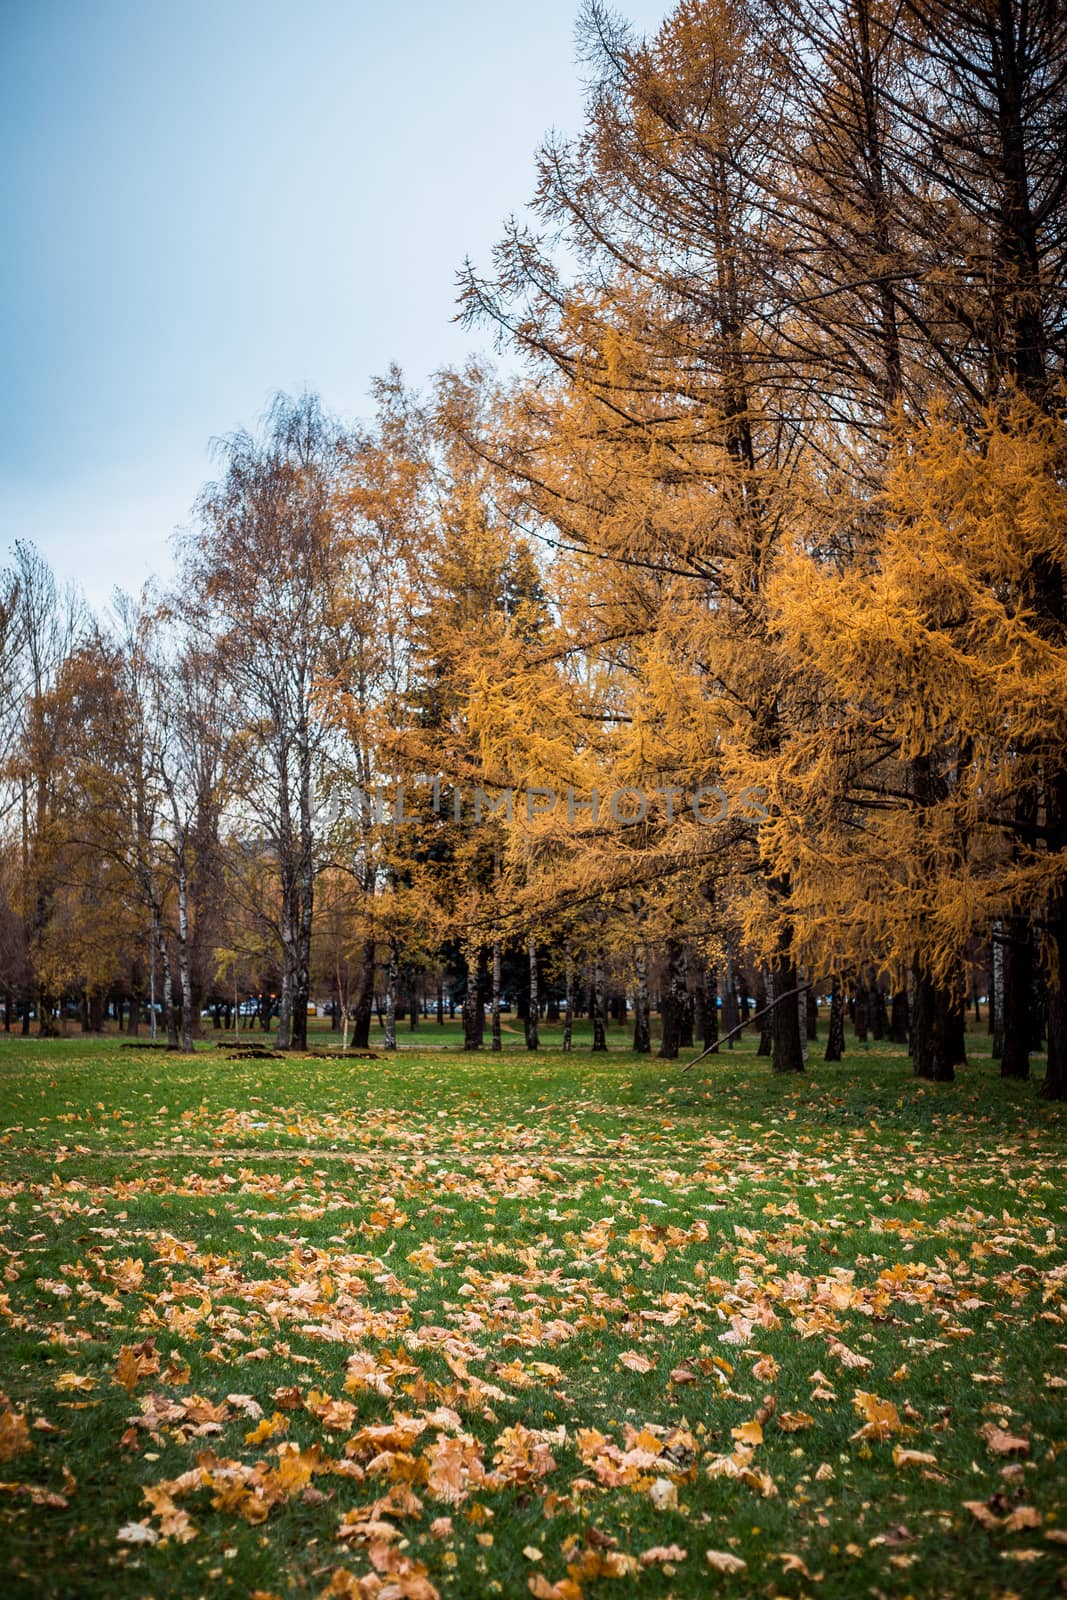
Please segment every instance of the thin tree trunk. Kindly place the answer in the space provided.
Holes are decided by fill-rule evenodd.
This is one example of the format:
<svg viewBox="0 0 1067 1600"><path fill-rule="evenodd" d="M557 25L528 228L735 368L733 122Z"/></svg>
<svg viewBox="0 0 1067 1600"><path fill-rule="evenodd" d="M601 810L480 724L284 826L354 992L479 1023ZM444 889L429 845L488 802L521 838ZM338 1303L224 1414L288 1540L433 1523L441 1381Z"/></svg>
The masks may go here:
<svg viewBox="0 0 1067 1600"><path fill-rule="evenodd" d="M178 1051L179 1045L174 999L173 981L168 941L158 921L156 927L157 946L162 972L164 1017L169 1049Z"/></svg>
<svg viewBox="0 0 1067 1600"><path fill-rule="evenodd" d="M638 944L635 954L635 995L633 1049L636 1054L650 1054L651 1044L650 1010L647 948L643 942Z"/></svg>
<svg viewBox="0 0 1067 1600"><path fill-rule="evenodd" d="M188 910L188 882L183 858L178 865L178 939L177 943L180 985L182 1002L181 1029L181 1048L184 1053L193 1053L193 1005L190 963Z"/></svg>
<svg viewBox="0 0 1067 1600"><path fill-rule="evenodd" d="M723 1003L723 1026L727 1037L728 1047L732 1052L733 1046L733 1035L739 1021L737 1010L737 1001L734 974L735 965L732 935L727 935L726 944L726 966L724 978Z"/></svg>
<svg viewBox="0 0 1067 1600"><path fill-rule="evenodd" d="M369 1049L373 1007L375 976L375 941L373 937L366 937L363 942L360 966L360 987L353 1011L352 1026L352 1044L355 1049Z"/></svg>
<svg viewBox="0 0 1067 1600"><path fill-rule="evenodd" d="M894 991L891 998L890 1021L890 1036L893 1043L900 1045L907 1045L909 1037L909 1013L907 989Z"/></svg>
<svg viewBox="0 0 1067 1600"><path fill-rule="evenodd" d="M708 965L705 974L705 998L703 1028L703 1043L705 1047L712 1045L718 1039L718 973L715 965Z"/></svg>
<svg viewBox="0 0 1067 1600"><path fill-rule="evenodd" d="M794 1004L778 1004L772 1015L773 1025L772 1070L777 1074L802 1072L804 1068L804 1053L800 1027L798 1006ZM775 996L783 995L798 986L797 970L790 951L791 935L787 932L780 936L779 950L772 963L768 975L768 985Z"/></svg>
<svg viewBox="0 0 1067 1600"><path fill-rule="evenodd" d="M888 1017L884 991L880 983L876 980L871 990L871 1001L872 1033L875 1041L881 1041L886 1037L888 1030Z"/></svg>
<svg viewBox="0 0 1067 1600"><path fill-rule="evenodd" d="M807 1017L807 1000L809 991L802 991L797 996L797 1027L800 1044L802 1065L806 1069L808 1054ZM799 970L797 974L798 981L802 980L802 974Z"/></svg>
<svg viewBox="0 0 1067 1600"><path fill-rule="evenodd" d="M1041 1098L1049 1100L1067 1100L1067 895L1061 891L1050 897L1046 920L1049 950L1050 980L1048 989L1047 1048L1046 1072L1039 1091Z"/></svg>
<svg viewBox="0 0 1067 1600"><path fill-rule="evenodd" d="M568 938L565 947L565 1003L562 1048L565 1053L569 1053L572 1048L573 1019L574 1015L573 992L573 965L571 943Z"/></svg>
<svg viewBox="0 0 1067 1600"><path fill-rule="evenodd" d="M994 925L992 945L992 988L990 1012L992 1041L991 1046L991 1059L1003 1059L1004 1043L1004 945L1005 935L1003 924L998 920Z"/></svg>
<svg viewBox="0 0 1067 1600"><path fill-rule="evenodd" d="M763 1013L756 1053L760 1056L768 1057L772 1054L773 1040L773 985L768 982L768 978L761 968L757 970L756 1004L757 1014Z"/></svg>
<svg viewBox="0 0 1067 1600"><path fill-rule="evenodd" d="M694 1003L689 984L689 951L687 947L683 949L680 973L679 1006L679 1047L685 1049L692 1049L694 1044Z"/></svg>
<svg viewBox="0 0 1067 1600"><path fill-rule="evenodd" d="M844 1054L844 999L842 982L839 974L834 973L832 977L830 1011L827 1040L823 1061L832 1062L840 1062Z"/></svg>
<svg viewBox="0 0 1067 1600"><path fill-rule="evenodd" d="M871 1019L870 993L865 966L861 965L856 985L855 1002L854 1031L858 1042L867 1044Z"/></svg>
<svg viewBox="0 0 1067 1600"><path fill-rule="evenodd" d="M593 1038L592 1051L596 1053L607 1051L606 1035L604 1021L604 985L601 955L598 947L594 955L591 990Z"/></svg>
<svg viewBox="0 0 1067 1600"><path fill-rule="evenodd" d="M491 1050L499 1053L502 1049L501 1022L500 1004L501 1000L501 968L502 956L500 938L494 938L492 949L491 1025Z"/></svg>
<svg viewBox="0 0 1067 1600"><path fill-rule="evenodd" d="M1025 1080L1029 1075L1030 1038L1034 968L1031 930L1025 918L1014 916L1007 920L1004 931L1002 970L1003 994L999 1012L1002 1019L1002 1045L1000 1073L1002 1077Z"/></svg>
<svg viewBox="0 0 1067 1600"><path fill-rule="evenodd" d="M482 1049L484 1039L484 1012L479 985L480 950L476 944L469 942L465 949L467 972L466 988L462 1007L464 1031L464 1051L474 1051Z"/></svg>
<svg viewBox="0 0 1067 1600"><path fill-rule="evenodd" d="M397 1050L396 1026L399 971L398 942L394 934L389 936L389 953L387 969L385 1026L383 1048L388 1051Z"/></svg>
<svg viewBox="0 0 1067 1600"><path fill-rule="evenodd" d="M666 970L661 985L661 1002L660 1006L662 1029L661 1044L658 1054L661 1059L675 1060L679 1053L682 1028L682 998L684 987L684 953L680 941L672 937L666 941Z"/></svg>
<svg viewBox="0 0 1067 1600"><path fill-rule="evenodd" d="M529 971L529 985L530 991L525 1028L526 1046L529 1051L536 1051L539 1047L539 1033L538 1029L540 1001L539 996L539 974L535 935L529 934L527 944Z"/></svg>

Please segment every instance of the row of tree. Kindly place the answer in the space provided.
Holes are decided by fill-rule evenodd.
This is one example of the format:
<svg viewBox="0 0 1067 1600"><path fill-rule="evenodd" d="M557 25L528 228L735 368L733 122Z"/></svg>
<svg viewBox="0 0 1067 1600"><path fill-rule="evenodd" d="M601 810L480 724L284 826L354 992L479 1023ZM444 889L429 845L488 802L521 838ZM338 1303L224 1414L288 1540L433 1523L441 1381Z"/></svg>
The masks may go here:
<svg viewBox="0 0 1067 1600"><path fill-rule="evenodd" d="M471 1048L509 957L524 952L528 1044L536 1046L541 968L572 997L586 984L598 1044L612 986L630 992L641 1049L657 995L667 1055L676 1052L691 1001L711 1020L741 971L762 996L767 1046L780 1072L803 1068L808 985L826 982L840 1017L847 990L890 994L920 1075L947 1080L963 1057L964 996L988 965L1004 1072L1027 1074L1037 993L1049 1050L1043 1093L1067 1095L1067 438L1063 415L1067 256L1067 12L1050 0L684 0L647 42L594 3L580 23L590 88L583 133L543 147L531 222L510 226L488 275L464 271L463 311L522 362L507 382L476 366L440 377L421 399L390 374L368 426L343 428L310 397L277 400L258 436L235 435L179 549L177 582L92 620L20 546L2 600L8 818L2 920L11 990L36 999L39 1016L70 986L141 993L155 970L172 1037L189 1046L204 993L276 973L279 1045L303 1048L311 989L328 987L365 1041L376 987L393 1019L412 971L444 974L462 997Z"/></svg>

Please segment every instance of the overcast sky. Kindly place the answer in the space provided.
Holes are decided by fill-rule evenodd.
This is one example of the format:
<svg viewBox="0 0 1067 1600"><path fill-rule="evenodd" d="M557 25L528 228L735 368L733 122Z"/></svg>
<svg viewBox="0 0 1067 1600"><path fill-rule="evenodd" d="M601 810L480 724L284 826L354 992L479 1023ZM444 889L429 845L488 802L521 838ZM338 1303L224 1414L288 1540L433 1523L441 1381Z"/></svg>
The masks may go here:
<svg viewBox="0 0 1067 1600"><path fill-rule="evenodd" d="M573 51L577 0L391 0L0 0L0 154L5 246L0 255L0 328L7 381L0 407L0 545L32 538L62 577L76 577L93 604L170 567L169 539L211 471L209 439L255 422L276 389L317 388L330 408L349 418L367 414L369 380L396 360L413 383L465 355L477 342L452 323L456 272L466 254L484 266L506 215L531 195L535 146L550 127L576 131L581 120L581 73ZM659 23L666 0L636 0L620 8L643 30Z"/></svg>

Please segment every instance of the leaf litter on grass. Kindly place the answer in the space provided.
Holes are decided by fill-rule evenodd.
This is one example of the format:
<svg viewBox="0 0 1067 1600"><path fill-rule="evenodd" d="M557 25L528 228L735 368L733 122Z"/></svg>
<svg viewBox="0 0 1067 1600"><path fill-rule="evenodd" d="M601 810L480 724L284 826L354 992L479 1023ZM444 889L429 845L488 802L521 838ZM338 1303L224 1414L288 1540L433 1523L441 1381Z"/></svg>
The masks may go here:
<svg viewBox="0 0 1067 1600"><path fill-rule="evenodd" d="M2 1314L8 1337L52 1353L35 1380L13 1371L0 1413L0 1455L22 1474L3 1488L9 1525L57 1494L80 1406L97 1406L117 1462L113 1522L101 1539L114 1579L172 1571L162 1563L278 1539L296 1516L314 1530L300 1560L278 1553L285 1591L395 1597L522 1590L572 1600L623 1578L655 1593L704 1593L709 1582L804 1592L935 1594L959 1554L1001 1594L1056 1582L1062 1517L1063 1390L1055 1382L1067 1342L1067 1280L1056 1164L1044 1148L927 1149L864 1127L830 1135L816 1124L740 1137L727 1127L689 1129L666 1159L627 1169L627 1146L609 1163L590 1129L531 1146L525 1132L487 1150L484 1106L468 1129L407 1108L370 1164L354 1170L315 1148L253 1162L225 1152L147 1160L133 1176L109 1176L87 1150L34 1175L7 1161ZM285 1129L316 1138L351 1119L287 1109ZM221 1142L259 1122L275 1136L273 1117L227 1109L216 1123ZM210 1135L210 1104L174 1125ZM83 1504L90 1481L72 1456Z"/></svg>

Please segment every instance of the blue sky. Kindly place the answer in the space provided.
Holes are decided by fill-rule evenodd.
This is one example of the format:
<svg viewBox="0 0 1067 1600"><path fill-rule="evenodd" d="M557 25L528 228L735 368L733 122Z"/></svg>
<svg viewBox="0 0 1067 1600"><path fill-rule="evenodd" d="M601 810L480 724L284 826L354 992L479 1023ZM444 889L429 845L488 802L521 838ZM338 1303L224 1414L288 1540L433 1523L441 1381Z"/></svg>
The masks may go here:
<svg viewBox="0 0 1067 1600"><path fill-rule="evenodd" d="M580 69L573 59L577 0L368 4L352 0L0 0L0 184L7 246L0 255L0 345L7 379L0 405L0 547L19 537L33 538L61 576L77 578L94 604L170 566L169 539L211 471L210 437L254 424L274 391L311 387L342 416L366 415L369 380L396 359L412 382L464 357L476 341L452 323L455 273L466 254L484 265L506 214L521 207L532 190L534 151L549 127L577 130L581 117ZM666 0L637 0L620 8L643 30L658 24Z"/></svg>

